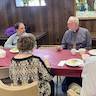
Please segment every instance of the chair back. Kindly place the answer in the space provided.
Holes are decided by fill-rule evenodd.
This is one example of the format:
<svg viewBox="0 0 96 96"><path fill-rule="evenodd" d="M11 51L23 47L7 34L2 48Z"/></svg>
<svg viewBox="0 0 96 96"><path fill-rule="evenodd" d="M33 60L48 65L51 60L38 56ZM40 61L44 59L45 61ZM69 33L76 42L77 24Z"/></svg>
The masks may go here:
<svg viewBox="0 0 96 96"><path fill-rule="evenodd" d="M38 82L35 81L30 84L28 84L20 86L11 86L5 85L0 79L0 96L39 96L38 86Z"/></svg>
<svg viewBox="0 0 96 96"><path fill-rule="evenodd" d="M9 27L5 30L4 35L7 37L9 37L15 33L16 33L16 28L15 30L14 26L10 26L12 27Z"/></svg>
<svg viewBox="0 0 96 96"><path fill-rule="evenodd" d="M0 70L0 79L3 79L9 77L9 68L5 67L1 67Z"/></svg>

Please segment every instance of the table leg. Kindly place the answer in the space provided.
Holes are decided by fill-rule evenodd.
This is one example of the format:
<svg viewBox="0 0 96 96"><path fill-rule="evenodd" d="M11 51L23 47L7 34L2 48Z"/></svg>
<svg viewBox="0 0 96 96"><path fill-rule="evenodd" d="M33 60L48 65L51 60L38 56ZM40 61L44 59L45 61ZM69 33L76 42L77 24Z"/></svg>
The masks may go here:
<svg viewBox="0 0 96 96"><path fill-rule="evenodd" d="M57 76L57 80L56 87L56 96L58 96L58 88L59 80L59 76Z"/></svg>

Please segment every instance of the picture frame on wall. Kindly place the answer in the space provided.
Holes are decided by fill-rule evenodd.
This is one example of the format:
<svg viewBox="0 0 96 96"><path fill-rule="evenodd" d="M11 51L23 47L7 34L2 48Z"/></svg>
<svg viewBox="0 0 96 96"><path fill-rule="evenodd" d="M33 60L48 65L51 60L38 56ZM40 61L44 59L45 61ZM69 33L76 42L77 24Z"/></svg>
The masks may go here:
<svg viewBox="0 0 96 96"><path fill-rule="evenodd" d="M75 0L75 3L76 7L75 5L76 12L75 13L78 18L83 19L96 19L96 0Z"/></svg>

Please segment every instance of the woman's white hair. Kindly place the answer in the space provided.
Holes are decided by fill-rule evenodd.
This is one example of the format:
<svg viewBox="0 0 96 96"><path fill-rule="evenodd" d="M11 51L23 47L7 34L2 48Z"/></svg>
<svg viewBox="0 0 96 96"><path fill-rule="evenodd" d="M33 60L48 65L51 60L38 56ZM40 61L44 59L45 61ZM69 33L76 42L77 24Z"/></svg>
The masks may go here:
<svg viewBox="0 0 96 96"><path fill-rule="evenodd" d="M72 16L70 16L67 23L75 22L75 23L79 25L79 21L78 17Z"/></svg>

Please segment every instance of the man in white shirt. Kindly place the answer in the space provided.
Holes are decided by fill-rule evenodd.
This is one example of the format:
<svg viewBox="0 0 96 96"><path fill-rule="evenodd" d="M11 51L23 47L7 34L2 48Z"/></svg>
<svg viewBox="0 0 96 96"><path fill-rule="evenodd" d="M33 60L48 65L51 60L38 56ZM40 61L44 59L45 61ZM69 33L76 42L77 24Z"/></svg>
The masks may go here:
<svg viewBox="0 0 96 96"><path fill-rule="evenodd" d="M25 34L25 25L21 22L19 22L15 24L16 33L10 36L6 42L5 41L4 48L13 48L17 46L17 41L20 35L21 36L24 32Z"/></svg>

